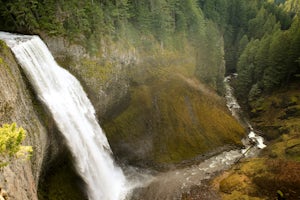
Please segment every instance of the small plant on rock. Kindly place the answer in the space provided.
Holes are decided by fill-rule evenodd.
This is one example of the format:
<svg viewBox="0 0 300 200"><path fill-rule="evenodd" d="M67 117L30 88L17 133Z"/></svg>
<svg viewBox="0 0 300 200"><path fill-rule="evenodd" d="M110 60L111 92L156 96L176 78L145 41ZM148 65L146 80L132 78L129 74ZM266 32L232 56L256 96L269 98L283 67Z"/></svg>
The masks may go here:
<svg viewBox="0 0 300 200"><path fill-rule="evenodd" d="M17 123L14 123L10 124L5 124L1 127L0 128L0 157L2 157L0 163L0 167L3 167L9 164L9 161L13 158L20 158L25 159L30 158L32 151L32 146L25 146L21 145L26 136L26 131L21 127L17 127Z"/></svg>

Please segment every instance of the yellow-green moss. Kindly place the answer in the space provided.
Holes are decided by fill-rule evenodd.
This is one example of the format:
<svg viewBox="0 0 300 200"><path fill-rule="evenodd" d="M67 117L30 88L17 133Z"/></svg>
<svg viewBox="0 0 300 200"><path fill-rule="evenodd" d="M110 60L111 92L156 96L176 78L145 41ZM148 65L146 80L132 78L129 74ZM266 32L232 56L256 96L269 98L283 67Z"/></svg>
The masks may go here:
<svg viewBox="0 0 300 200"><path fill-rule="evenodd" d="M0 41L0 52L3 52L7 50L7 46L5 42L1 40Z"/></svg>
<svg viewBox="0 0 300 200"><path fill-rule="evenodd" d="M8 47L4 41L0 40L0 67L3 67L5 71L5 72L3 70L3 73L10 73L9 74L13 79L15 75L12 71L11 68L10 68L8 63L12 60L14 60L13 56L10 51Z"/></svg>
<svg viewBox="0 0 300 200"><path fill-rule="evenodd" d="M105 81L108 79L112 72L112 63L110 62L105 62L99 63L99 61L88 59L82 59L81 62L82 70L84 75L88 77L103 81Z"/></svg>
<svg viewBox="0 0 300 200"><path fill-rule="evenodd" d="M300 177L297 170L300 170L300 164L295 162L280 160L273 159L255 158L239 164L239 167L234 165L234 169L231 170L228 176L224 177L221 176L221 180L215 180L220 181L219 189L222 193L222 199L239 199L240 196L243 199L274 199L276 196L276 191L279 190L283 191L284 194L290 197L287 199L294 199L300 192L299 187Z"/></svg>
<svg viewBox="0 0 300 200"><path fill-rule="evenodd" d="M151 60L158 65L150 64L141 70L137 69L132 75L136 85L131 88L131 99L128 107L122 113L111 120L103 123L104 129L114 150L130 155L140 151L144 151L135 158L141 160L143 159L162 164L167 163L175 163L192 158L200 154L204 154L221 146L229 144L241 144L240 141L244 134L244 130L230 114L227 110L223 101L211 90L194 79L192 72L194 68L193 61L179 64L175 62L171 62L175 54L165 52L166 58L159 61ZM147 149L146 154L143 148ZM170 58L169 63L167 58Z"/></svg>

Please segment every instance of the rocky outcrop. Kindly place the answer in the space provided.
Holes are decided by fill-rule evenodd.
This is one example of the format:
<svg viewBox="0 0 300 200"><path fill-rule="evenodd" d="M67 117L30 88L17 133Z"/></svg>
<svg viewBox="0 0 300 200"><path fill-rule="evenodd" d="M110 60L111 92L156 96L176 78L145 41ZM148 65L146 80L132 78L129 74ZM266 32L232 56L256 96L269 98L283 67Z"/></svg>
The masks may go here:
<svg viewBox="0 0 300 200"><path fill-rule="evenodd" d="M47 149L47 132L42 120L41 113L37 113L37 108L42 108L38 104L32 92L31 88L29 88L27 82L19 69L17 64L9 48L0 40L0 120L0 124L16 122L18 126L22 126L27 132L27 136L24 144L33 146L33 157L29 160L13 160L8 166L1 168L0 179L0 187L7 191L9 199L33 200L37 199L37 187L44 157Z"/></svg>

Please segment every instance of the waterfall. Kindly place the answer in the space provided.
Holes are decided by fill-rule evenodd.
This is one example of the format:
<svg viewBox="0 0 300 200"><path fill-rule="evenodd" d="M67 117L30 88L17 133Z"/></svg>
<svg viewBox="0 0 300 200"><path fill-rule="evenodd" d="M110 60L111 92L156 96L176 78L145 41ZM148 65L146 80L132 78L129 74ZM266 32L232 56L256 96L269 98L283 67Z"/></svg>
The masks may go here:
<svg viewBox="0 0 300 200"><path fill-rule="evenodd" d="M54 59L47 47L38 36L24 36L0 32L0 39L4 40L13 52L24 72L34 88L39 98L49 109L60 131L63 135L69 148L71 151L75 161L75 166L78 172L86 183L88 196L89 200L116 200L125 199L127 191L127 181L120 167L115 165L112 157L112 153L106 137L96 119L94 109L78 80L67 71L59 66Z"/></svg>

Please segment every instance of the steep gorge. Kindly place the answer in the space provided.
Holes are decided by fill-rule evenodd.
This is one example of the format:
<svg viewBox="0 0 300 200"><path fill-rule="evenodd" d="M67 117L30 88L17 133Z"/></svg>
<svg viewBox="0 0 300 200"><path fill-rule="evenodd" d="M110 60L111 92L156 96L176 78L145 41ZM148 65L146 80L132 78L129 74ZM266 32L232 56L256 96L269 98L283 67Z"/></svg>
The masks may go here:
<svg viewBox="0 0 300 200"><path fill-rule="evenodd" d="M85 23L76 23L82 19L87 19L90 14L91 2L83 4L71 2L51 4L51 8L58 6L56 15L63 17L56 28L49 32L47 25L53 18L40 18L45 10L32 6L31 10L26 10L28 18L21 18L28 24L27 28L22 20L15 23L16 27L12 26L10 15L3 15L1 19L7 19L1 28L22 32L38 33L46 42L58 62L79 79L96 109L98 118L105 131L115 155L119 163L161 170L171 169L178 164L186 165L202 159L208 154L241 145L240 140L244 135L244 130L230 115L225 106L225 102L217 93L222 91L220 80L224 75L224 44L222 34L223 29L218 20L206 20L194 1L173 2L169 5L164 0L162 4L152 1L151 6L145 1L128 1L131 6L105 1L99 1L104 8L105 20L101 21L104 28L95 27L90 22L91 28ZM72 169L72 159L68 153L49 114L38 101L30 85L18 67L5 44L1 43L1 91L1 123L16 121L28 131L27 143L34 146L35 153L32 159L32 172L29 163L25 164L17 162L4 169L6 176L0 178L6 183L0 186L7 188L18 199L35 199L37 186L40 179L40 199L54 199L60 196L70 199L82 199L82 184ZM269 101L259 100L252 105L252 111L257 120L257 125L266 131L269 138L285 133L279 137L289 145L287 151L297 155L297 141L290 135L286 136L286 126L274 134L272 128L262 122L270 119L260 114L269 113L267 106L284 106L279 97L274 99ZM277 116L289 118L291 114L298 114L298 95L292 95L291 99L297 103L284 108L285 116ZM16 180L12 174L21 174L20 191L16 192L12 183ZM234 185L230 188L224 187L228 182L224 180L221 191L233 194L227 198L235 197ZM238 52L236 43L230 50L225 43L226 51L225 58L237 55L230 55L231 50L234 54ZM30 17L38 14L42 23L37 27ZM268 156L282 156L282 149L275 148ZM293 124L289 132L299 133L298 127ZM26 187L27 182L34 183L30 193ZM132 15L126 15L131 9L138 11ZM233 29L235 34L241 37L236 29L239 21ZM75 7L80 18L71 11ZM263 185L262 179L254 179ZM22 1L31 5L32 1ZM232 21L235 13L230 15ZM96 5L94 11L99 11ZM43 6L48 1L43 1ZM78 27L83 29L78 31ZM277 110L273 113L281 112Z"/></svg>

